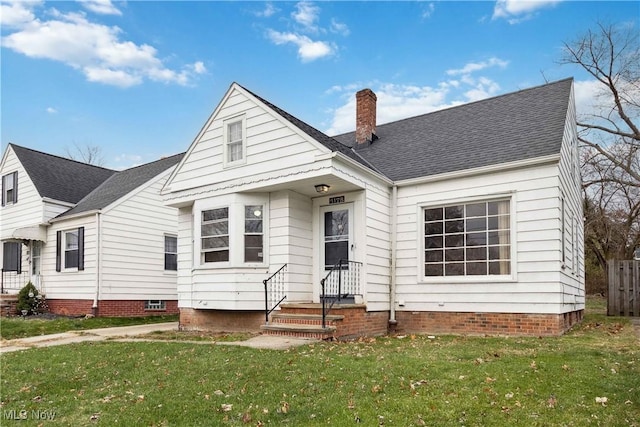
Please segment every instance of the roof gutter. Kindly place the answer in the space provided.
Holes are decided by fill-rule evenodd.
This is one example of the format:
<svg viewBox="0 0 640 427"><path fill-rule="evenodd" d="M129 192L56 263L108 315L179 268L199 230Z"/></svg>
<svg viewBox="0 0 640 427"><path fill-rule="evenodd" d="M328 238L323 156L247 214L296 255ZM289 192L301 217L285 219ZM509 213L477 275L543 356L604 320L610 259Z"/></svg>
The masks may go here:
<svg viewBox="0 0 640 427"><path fill-rule="evenodd" d="M468 169L421 177L407 179L395 181L395 184L399 186L407 186L465 177L495 172L499 172L531 166L534 166L559 162L561 157L559 153L556 154L511 162Z"/></svg>
<svg viewBox="0 0 640 427"><path fill-rule="evenodd" d="M73 203L64 201L50 198L48 197L42 197L42 201L44 202L51 203L63 206L73 207L77 204Z"/></svg>

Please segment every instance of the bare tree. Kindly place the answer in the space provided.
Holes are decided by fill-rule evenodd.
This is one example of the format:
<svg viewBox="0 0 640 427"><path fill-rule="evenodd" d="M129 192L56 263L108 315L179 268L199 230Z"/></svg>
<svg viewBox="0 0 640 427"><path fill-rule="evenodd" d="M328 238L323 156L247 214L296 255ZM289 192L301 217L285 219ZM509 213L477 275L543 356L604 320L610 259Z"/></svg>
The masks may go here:
<svg viewBox="0 0 640 427"><path fill-rule="evenodd" d="M81 145L76 142L73 142L73 148L66 147L65 151L68 158L74 160L97 166L104 166L104 157L102 151L102 147L96 145L92 145L88 144Z"/></svg>
<svg viewBox="0 0 640 427"><path fill-rule="evenodd" d="M565 44L560 63L576 65L586 71L594 80L596 104L591 111L581 113L578 117L578 137L581 147L583 183L585 202L585 246L587 259L595 260L602 270L606 272L606 261L611 258L631 259L635 248L640 246L640 49L638 30L628 25L605 25L599 22L595 30L590 30L572 42Z"/></svg>

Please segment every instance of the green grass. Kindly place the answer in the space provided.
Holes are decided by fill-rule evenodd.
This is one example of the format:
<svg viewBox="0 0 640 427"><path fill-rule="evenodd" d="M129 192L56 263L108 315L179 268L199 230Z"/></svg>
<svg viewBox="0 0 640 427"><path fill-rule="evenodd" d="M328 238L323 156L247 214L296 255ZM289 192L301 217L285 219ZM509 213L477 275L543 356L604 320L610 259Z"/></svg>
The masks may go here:
<svg viewBox="0 0 640 427"><path fill-rule="evenodd" d="M321 425L456 426L640 426L640 345L628 320L589 313L582 324L560 338L494 338L451 336L439 336L432 340L424 336L388 337L343 343L315 343L286 351L260 350L242 347L169 342L97 342L29 350L0 356L2 426L10 415L24 409L28 419L20 425L39 425L35 417L55 414L55 419L43 425L153 425L248 425L285 424L295 426Z"/></svg>
<svg viewBox="0 0 640 427"><path fill-rule="evenodd" d="M179 320L177 315L169 315L165 316L131 317L117 317L111 318L105 317L83 318L76 318L60 317L53 319L47 319L35 317L24 317L0 318L0 338L5 339L23 338L33 336L58 333L76 330L82 330L111 327L175 321Z"/></svg>

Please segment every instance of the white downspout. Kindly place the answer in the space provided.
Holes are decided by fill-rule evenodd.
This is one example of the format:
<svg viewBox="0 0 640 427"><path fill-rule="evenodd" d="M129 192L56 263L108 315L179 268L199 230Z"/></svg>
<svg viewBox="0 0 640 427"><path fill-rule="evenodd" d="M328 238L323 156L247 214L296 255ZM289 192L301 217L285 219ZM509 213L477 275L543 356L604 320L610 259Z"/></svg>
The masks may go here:
<svg viewBox="0 0 640 427"><path fill-rule="evenodd" d="M101 254L102 250L101 229L101 223L102 219L99 211L96 214L96 287L95 296L93 302L92 310L94 315L98 315L98 304L100 297L100 289L102 280L101 267Z"/></svg>
<svg viewBox="0 0 640 427"><path fill-rule="evenodd" d="M390 270L390 310L389 327L390 331L394 331L397 325L396 314L396 263L397 241L397 185L394 184L392 188L391 199L391 214L390 229L391 233Z"/></svg>

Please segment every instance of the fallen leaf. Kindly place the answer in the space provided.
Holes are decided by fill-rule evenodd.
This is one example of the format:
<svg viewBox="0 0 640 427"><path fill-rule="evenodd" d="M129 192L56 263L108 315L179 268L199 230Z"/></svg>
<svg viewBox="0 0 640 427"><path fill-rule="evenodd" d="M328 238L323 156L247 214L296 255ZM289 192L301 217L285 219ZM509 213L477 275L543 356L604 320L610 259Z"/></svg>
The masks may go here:
<svg viewBox="0 0 640 427"><path fill-rule="evenodd" d="M596 403L600 403L603 405L601 406L606 406L607 401L608 403L608 398L606 397L596 397L595 399Z"/></svg>
<svg viewBox="0 0 640 427"><path fill-rule="evenodd" d="M557 403L557 399L553 395L547 400L548 407L552 408L556 408L555 407Z"/></svg>
<svg viewBox="0 0 640 427"><path fill-rule="evenodd" d="M227 412L231 411L233 406L232 404L221 404L221 407L222 411Z"/></svg>

